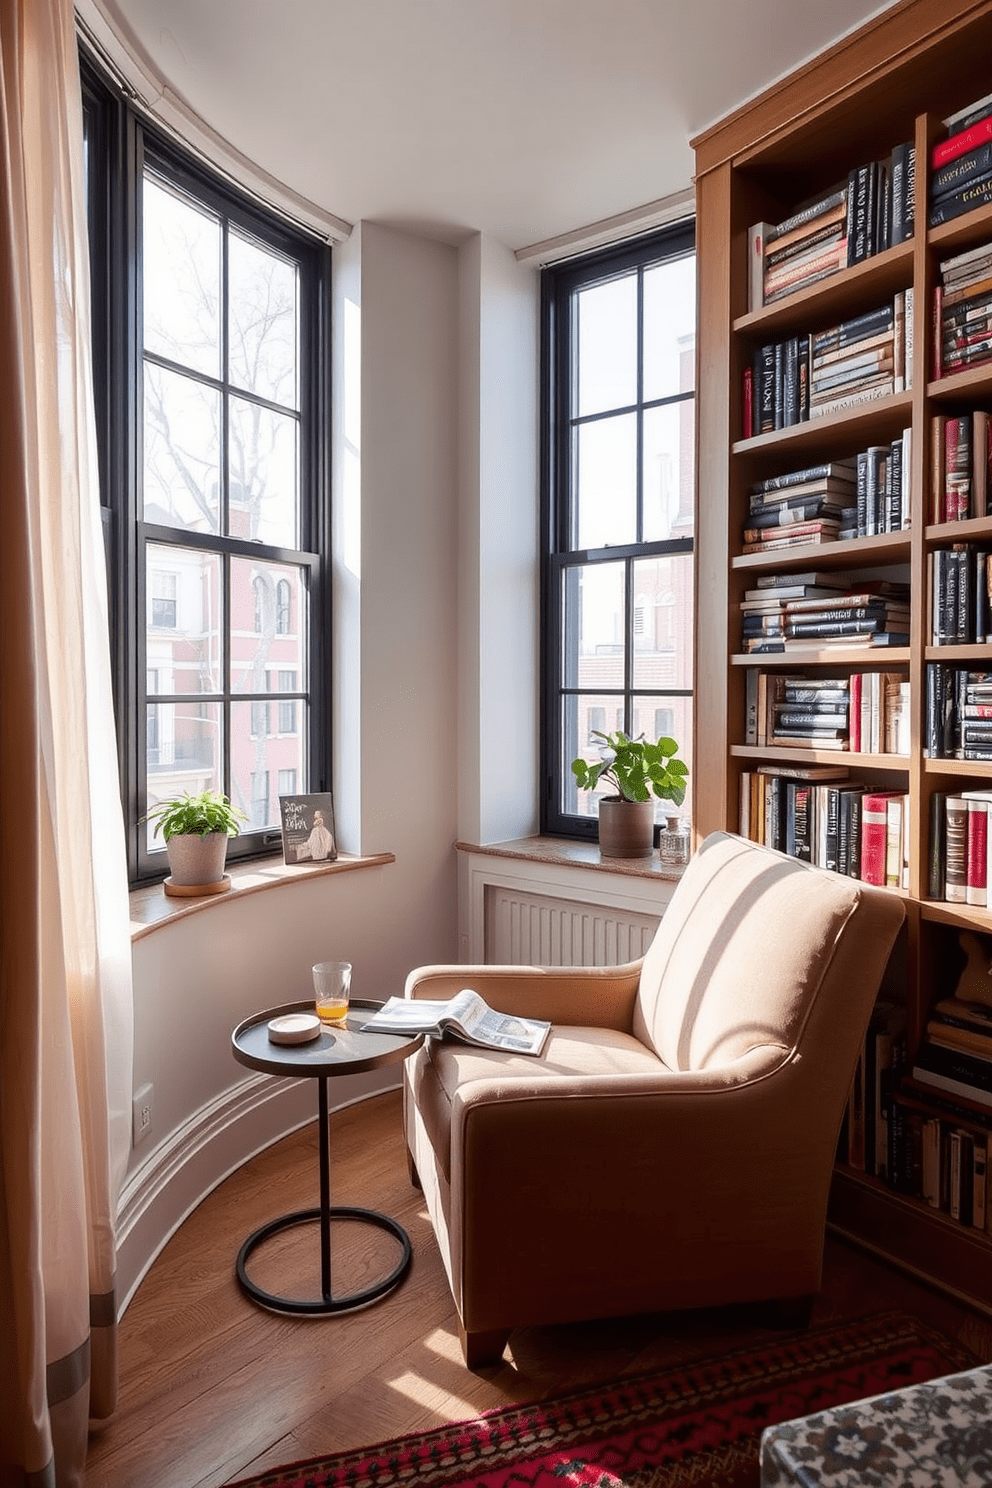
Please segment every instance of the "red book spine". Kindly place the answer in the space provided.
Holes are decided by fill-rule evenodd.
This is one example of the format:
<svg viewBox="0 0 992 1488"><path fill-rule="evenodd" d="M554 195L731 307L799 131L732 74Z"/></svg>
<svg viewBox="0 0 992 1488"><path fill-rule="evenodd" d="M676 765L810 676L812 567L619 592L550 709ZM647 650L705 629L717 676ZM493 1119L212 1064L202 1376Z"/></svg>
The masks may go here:
<svg viewBox="0 0 992 1488"><path fill-rule="evenodd" d="M936 169L970 151L986 141L992 139L992 117L987 117L933 147L932 154L932 168Z"/></svg>
<svg viewBox="0 0 992 1488"><path fill-rule="evenodd" d="M863 673L855 673L850 676L849 689L849 752L860 752L862 746L861 741L861 714Z"/></svg>
<svg viewBox="0 0 992 1488"><path fill-rule="evenodd" d="M966 903L985 907L987 901L987 863L988 807L985 801L969 799L967 822L967 858Z"/></svg>
<svg viewBox="0 0 992 1488"><path fill-rule="evenodd" d="M862 802L861 843L861 867L860 878L866 883L884 886L886 878L887 832L887 793L871 793L864 796Z"/></svg>

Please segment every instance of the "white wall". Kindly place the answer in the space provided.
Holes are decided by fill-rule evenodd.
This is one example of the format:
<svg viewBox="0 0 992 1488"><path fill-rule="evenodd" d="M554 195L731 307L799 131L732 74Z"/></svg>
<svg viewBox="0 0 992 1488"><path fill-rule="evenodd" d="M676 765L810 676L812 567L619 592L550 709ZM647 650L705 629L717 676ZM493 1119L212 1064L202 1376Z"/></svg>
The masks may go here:
<svg viewBox="0 0 992 1488"><path fill-rule="evenodd" d="M539 823L538 687L539 633L538 367L539 280L535 268L518 264L510 250L477 234L460 249L460 397L459 682L459 838L482 845L536 833Z"/></svg>
<svg viewBox="0 0 992 1488"><path fill-rule="evenodd" d="M134 944L135 1027L134 1086L154 1085L152 1133L131 1155L122 1206L119 1289L126 1296L170 1232L211 1186L247 1156L315 1113L316 1090L309 1082L272 1081L244 1070L230 1055L230 1030L252 1011L310 995L310 965L325 956L353 960L355 996L379 997L401 991L407 971L421 963L457 960L456 853L458 783L458 254L453 248L366 223L335 256L335 597L336 819L344 850L396 853L394 865L292 882L223 902L156 930ZM393 1070L381 1080L342 1081L330 1099L348 1100L397 1080Z"/></svg>

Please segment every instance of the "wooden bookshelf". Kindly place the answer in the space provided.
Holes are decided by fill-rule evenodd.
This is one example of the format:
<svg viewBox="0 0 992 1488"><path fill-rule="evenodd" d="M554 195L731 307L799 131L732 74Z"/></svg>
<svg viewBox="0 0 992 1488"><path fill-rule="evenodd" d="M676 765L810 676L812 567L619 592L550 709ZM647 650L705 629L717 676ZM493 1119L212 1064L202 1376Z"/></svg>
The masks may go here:
<svg viewBox="0 0 992 1488"><path fill-rule="evenodd" d="M929 811L933 793L992 784L992 765L924 756L924 704L927 661L992 669L992 645L934 646L930 643L928 579L929 554L958 540L992 545L992 516L930 524L931 419L938 413L992 408L992 363L934 379L932 305L941 259L992 240L992 207L982 207L932 230L927 227L928 169L932 145L944 136L941 120L989 93L987 60L992 53L992 0L904 0L693 140L696 162L698 327L697 368L697 617L695 779L696 833L740 826L740 776L758 763L846 763L853 778L908 795L911 829L905 941L893 973L896 994L906 999L909 1064L935 1000L955 990L957 933L969 929L985 936L992 956L992 910L928 898ZM838 324L913 288L911 385L899 393L775 431L746 438L742 416L744 371L760 344ZM881 159L904 140L916 146L915 223L912 238L759 310L748 309L748 230L756 221L779 222L865 161ZM755 481L892 440L911 429L910 520L907 530L843 542L743 555L740 545L749 489ZM903 756L756 747L745 742L745 678L755 664L770 671L785 667L895 670L911 685L910 750ZM739 603L759 572L832 568L897 577L911 586L910 645L878 651L828 648L756 656L742 654ZM837 1228L910 1271L992 1309L992 1236L846 1165L839 1165L830 1216Z"/></svg>

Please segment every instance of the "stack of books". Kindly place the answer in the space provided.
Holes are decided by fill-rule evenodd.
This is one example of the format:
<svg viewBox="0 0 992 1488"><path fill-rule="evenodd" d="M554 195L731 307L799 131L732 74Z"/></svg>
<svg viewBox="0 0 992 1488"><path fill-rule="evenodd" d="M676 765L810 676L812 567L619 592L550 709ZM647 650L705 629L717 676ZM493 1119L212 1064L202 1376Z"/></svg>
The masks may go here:
<svg viewBox="0 0 992 1488"><path fill-rule="evenodd" d="M893 302L812 337L810 368L810 419L876 397L903 390L906 385L906 339L907 297L912 298L912 290L900 291Z"/></svg>
<svg viewBox="0 0 992 1488"><path fill-rule="evenodd" d="M982 410L975 410L957 415L935 414L931 420L931 494L930 521L936 523L985 516L990 513L989 494L991 489L992 449L989 433L989 414Z"/></svg>
<svg viewBox="0 0 992 1488"><path fill-rule="evenodd" d="M742 430L745 438L774 431L907 389L912 384L912 287L898 292L891 302L841 324L811 335L805 333L759 346L743 377Z"/></svg>
<svg viewBox="0 0 992 1488"><path fill-rule="evenodd" d="M992 93L943 121L949 136L933 147L931 154L931 174L929 188L929 225L936 226L992 201Z"/></svg>
<svg viewBox="0 0 992 1488"><path fill-rule="evenodd" d="M771 745L846 750L848 746L849 726L850 686L847 677L774 676L765 678L765 691L760 674L758 680L759 709L764 701L764 742Z"/></svg>
<svg viewBox="0 0 992 1488"><path fill-rule="evenodd" d="M749 231L749 310L753 311L775 302L912 236L915 205L915 152L911 141L898 145L887 158L860 165L849 172L846 181L817 196L780 223L756 222Z"/></svg>
<svg viewBox="0 0 992 1488"><path fill-rule="evenodd" d="M984 244L941 261L939 280L934 290L934 359L933 374L935 378L992 360L992 244Z"/></svg>
<svg viewBox="0 0 992 1488"><path fill-rule="evenodd" d="M976 739L976 726L992 724L992 672L927 662L925 683L924 753L927 758L965 758L964 748L983 750L974 758L992 758L992 748L987 740ZM966 730L968 741L965 745Z"/></svg>
<svg viewBox="0 0 992 1488"><path fill-rule="evenodd" d="M909 682L902 673L881 671L855 672L848 676L771 675L749 667L745 684L745 743L761 746L777 745L909 755Z"/></svg>
<svg viewBox="0 0 992 1488"><path fill-rule="evenodd" d="M744 551L756 552L809 542L818 543L832 540L857 523L856 461L851 458L824 463L760 481L752 487L749 496L749 510L743 534Z"/></svg>
<svg viewBox="0 0 992 1488"><path fill-rule="evenodd" d="M910 617L909 586L901 582L872 580L862 582L858 587L821 596L779 600L778 604L764 592L759 598L749 597L749 591L741 603L743 649L745 653L766 653L833 645L854 646L867 645L908 646Z"/></svg>
<svg viewBox="0 0 992 1488"><path fill-rule="evenodd" d="M955 997L938 1000L927 1024L925 1037L920 1046L912 1073L914 1080L992 1107L992 1006Z"/></svg>
<svg viewBox="0 0 992 1488"><path fill-rule="evenodd" d="M961 644L983 644L992 639L992 601L990 597L992 570L987 549L972 543L954 543L950 548L933 550L928 554L929 588L931 599L930 643L934 645Z"/></svg>

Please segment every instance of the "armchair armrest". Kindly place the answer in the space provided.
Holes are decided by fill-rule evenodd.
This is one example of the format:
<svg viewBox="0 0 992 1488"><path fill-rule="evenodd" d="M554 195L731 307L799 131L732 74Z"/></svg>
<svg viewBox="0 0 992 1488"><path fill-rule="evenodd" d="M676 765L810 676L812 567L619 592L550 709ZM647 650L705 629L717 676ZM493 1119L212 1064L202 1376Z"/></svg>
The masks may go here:
<svg viewBox="0 0 992 1488"><path fill-rule="evenodd" d="M450 965L423 966L410 973L405 985L405 997L446 1000L467 986L477 991L494 1010L513 1015L547 1020L560 1026L595 1026L630 1032L641 967L641 960L618 967L546 968L528 966Z"/></svg>

